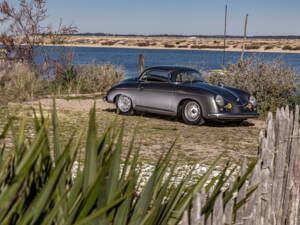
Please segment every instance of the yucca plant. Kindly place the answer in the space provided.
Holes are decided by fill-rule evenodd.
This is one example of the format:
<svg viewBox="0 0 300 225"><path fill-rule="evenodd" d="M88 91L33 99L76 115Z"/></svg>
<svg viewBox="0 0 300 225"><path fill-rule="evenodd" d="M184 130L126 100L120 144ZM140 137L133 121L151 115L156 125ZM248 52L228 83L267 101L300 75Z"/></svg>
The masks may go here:
<svg viewBox="0 0 300 225"><path fill-rule="evenodd" d="M80 152L80 144L83 140L83 131L78 137L73 133L67 143L63 145L60 139L60 129L54 100L53 112L50 119L45 116L41 106L39 110L39 118L35 112L34 125L35 132L32 138L26 137L25 120L21 122L18 132L14 134L13 147L8 148L3 144L0 151L0 225L16 224L69 225L73 224L80 225L92 224L107 225L156 225L165 224L172 225L178 223L183 213L190 205L193 195L204 188L212 193L202 211L206 215L210 214L216 197L221 193L220 190L233 173L225 174L229 167L225 167L218 177L210 182L208 180L219 161L218 158L205 173L192 181L192 170L188 171L183 179L173 182L176 177L176 162L172 163L172 147L162 155L156 164L153 172L145 184L141 184L141 176L140 163L138 159L139 150L135 148L133 136L126 157L122 158L123 139L124 126L115 121L107 128L102 136L98 137L97 132L95 107L91 108L86 143L84 161L78 163L78 156ZM225 202L231 198L234 191L241 187L247 176L237 181L232 189L228 189L224 196ZM9 120L0 134L0 141L6 138L13 121Z"/></svg>

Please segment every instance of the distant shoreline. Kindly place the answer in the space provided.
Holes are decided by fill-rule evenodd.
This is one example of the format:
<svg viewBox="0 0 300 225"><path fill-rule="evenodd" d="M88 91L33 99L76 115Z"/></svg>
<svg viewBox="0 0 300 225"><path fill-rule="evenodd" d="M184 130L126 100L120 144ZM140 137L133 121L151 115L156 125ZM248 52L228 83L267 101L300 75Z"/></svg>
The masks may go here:
<svg viewBox="0 0 300 225"><path fill-rule="evenodd" d="M64 42L60 44L51 43L51 39L46 40L46 44L54 46L86 47L116 48L146 49L186 50L223 51L224 42L223 38L215 38L183 37L141 37L133 36L135 37L121 36L65 36ZM300 54L300 39L265 39L247 39L245 43L245 52L268 53L293 53ZM231 52L241 52L244 44L243 38L226 38L226 51Z"/></svg>
<svg viewBox="0 0 300 225"><path fill-rule="evenodd" d="M108 46L89 44L47 44L44 46L64 47L79 47L98 48L108 48L135 49L155 50L181 50L200 51L217 51L222 52L225 50L221 49L202 48L200 49L182 48L178 48L156 47L150 47L130 46L116 45L112 46ZM300 50L292 50L294 51L288 50L283 50L277 49L279 50L245 50L245 52L252 53L277 53L296 54L300 54ZM242 52L242 50L241 49L227 48L226 47L226 52Z"/></svg>
<svg viewBox="0 0 300 225"><path fill-rule="evenodd" d="M144 38L142 37L157 38L188 38L192 37L203 38L222 38L223 40L223 34L209 35L201 35L193 34L195 35L189 34L186 35L174 34L133 34L103 33L92 33L86 32L88 33L82 33L72 34L69 36L83 36L90 37L88 36L107 37L139 37ZM248 34L247 39L300 39L300 35L294 35L290 34L292 35L249 35ZM241 39L244 37L241 35L227 35L226 38L232 38Z"/></svg>

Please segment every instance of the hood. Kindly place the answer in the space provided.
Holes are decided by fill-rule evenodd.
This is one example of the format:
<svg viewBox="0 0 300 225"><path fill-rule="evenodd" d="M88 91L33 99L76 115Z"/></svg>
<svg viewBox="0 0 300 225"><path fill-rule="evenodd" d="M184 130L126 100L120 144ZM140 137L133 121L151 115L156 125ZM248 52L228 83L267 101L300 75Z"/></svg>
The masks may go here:
<svg viewBox="0 0 300 225"><path fill-rule="evenodd" d="M137 78L129 78L122 80L121 83L135 82L137 81Z"/></svg>
<svg viewBox="0 0 300 225"><path fill-rule="evenodd" d="M205 90L212 93L216 95L220 95L226 100L232 103L241 104L246 104L245 99L236 92L225 87L218 86L203 82L197 82L193 83L186 83L185 85L191 86L192 87L202 89L200 90Z"/></svg>

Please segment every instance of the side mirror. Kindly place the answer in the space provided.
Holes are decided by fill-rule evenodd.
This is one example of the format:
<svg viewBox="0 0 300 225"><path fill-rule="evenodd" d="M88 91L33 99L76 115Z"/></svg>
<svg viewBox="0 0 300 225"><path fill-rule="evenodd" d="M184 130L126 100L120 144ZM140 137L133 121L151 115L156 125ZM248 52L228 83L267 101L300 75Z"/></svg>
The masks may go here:
<svg viewBox="0 0 300 225"><path fill-rule="evenodd" d="M139 80L140 82L144 82L148 80L149 79L149 75L146 74L142 76Z"/></svg>

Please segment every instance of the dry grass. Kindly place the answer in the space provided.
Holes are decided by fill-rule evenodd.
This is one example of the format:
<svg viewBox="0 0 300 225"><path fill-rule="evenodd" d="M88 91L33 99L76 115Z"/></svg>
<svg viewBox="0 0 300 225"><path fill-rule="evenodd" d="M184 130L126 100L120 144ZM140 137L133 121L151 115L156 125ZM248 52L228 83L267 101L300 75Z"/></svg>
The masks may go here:
<svg viewBox="0 0 300 225"><path fill-rule="evenodd" d="M110 64L102 65L91 64L78 66L76 67L72 66L62 67L56 71L55 79L49 79L41 77L38 71L34 66L22 63L9 62L0 63L0 105L4 105L11 101L16 102L36 99L46 95L59 94L90 93L101 92L105 91L112 86L122 80L124 71Z"/></svg>
<svg viewBox="0 0 300 225"><path fill-rule="evenodd" d="M141 156L144 161L153 162L159 157L162 151L172 145L172 144L177 137L177 141L175 146L177 154L181 160L186 162L193 161L207 163L211 162L217 156L222 152L226 151L224 158L238 163L242 157L255 157L258 145L257 138L260 129L264 129L264 122L257 120L251 120L239 126L211 122L203 126L189 126L182 123L171 117L149 114L130 116L117 116L115 112L115 106L104 102L98 98L96 101L98 123L100 127L105 127L113 120L117 117L120 120L124 120L126 127L126 139L130 139L132 130L137 126L139 130L137 139L141 140ZM87 122L87 118L88 110L94 105L94 100L90 99L74 99L70 100L62 99L57 99L56 103L59 110L61 120L64 123L62 127L64 137L68 137L72 130L82 128ZM27 102L22 105L23 111L19 105L20 111L24 113L24 108L37 107L39 102ZM52 99L44 99L40 101L45 109L50 109L52 105Z"/></svg>
<svg viewBox="0 0 300 225"><path fill-rule="evenodd" d="M18 101L31 100L40 95L44 92L45 88L47 85L47 81L39 77L35 71L27 64L20 63L16 63L12 64L5 62L5 64L1 66L0 73L0 90L1 96L0 103L4 104L11 101Z"/></svg>
<svg viewBox="0 0 300 225"><path fill-rule="evenodd" d="M55 78L51 83L53 88L52 92L57 94L68 93L68 94L75 93L90 93L101 92L105 91L112 86L117 83L121 81L123 77L124 71L111 64L102 65L92 64L87 65L83 65L75 67L71 66L58 72Z"/></svg>

